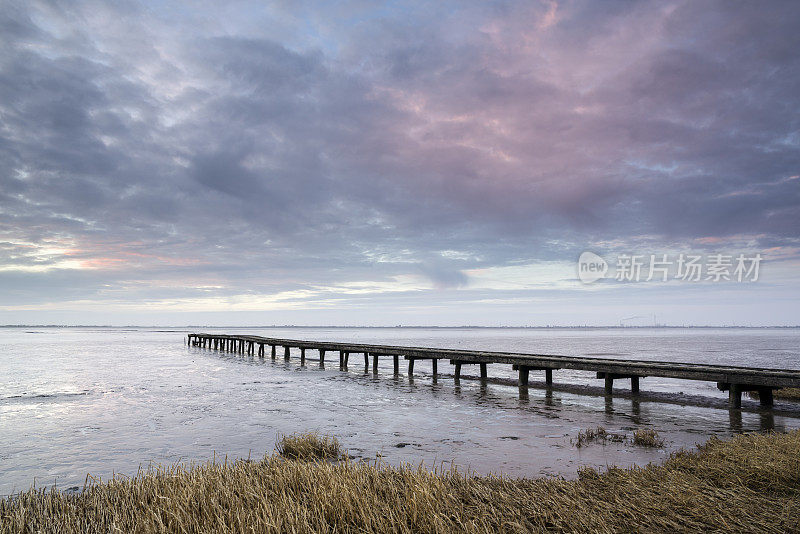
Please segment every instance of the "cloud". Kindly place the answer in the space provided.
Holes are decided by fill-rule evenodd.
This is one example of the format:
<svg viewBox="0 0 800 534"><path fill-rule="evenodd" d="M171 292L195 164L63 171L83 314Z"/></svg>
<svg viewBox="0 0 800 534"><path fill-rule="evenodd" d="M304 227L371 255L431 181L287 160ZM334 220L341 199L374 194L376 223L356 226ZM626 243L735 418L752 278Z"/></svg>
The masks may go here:
<svg viewBox="0 0 800 534"><path fill-rule="evenodd" d="M351 3L332 10L316 3L265 7L259 3L203 4L194 9L136 2L109 4L88 1L75 3L13 2L0 16L0 241L17 244L1 250L0 292L20 303L72 299L73 284L93 299L148 299L173 287L177 298L200 298L213 286L220 295L274 294L369 281L379 288L400 276L425 276L439 291L469 288L469 270L575 259L580 251L614 241L618 247L694 245L698 239L752 235L751 249L797 246L800 219L800 190L795 176L800 172L800 93L798 5L790 1L761 6L683 2L578 2L406 3L396 9ZM22 250L43 243L69 244L46 258ZM48 265L93 271L90 276L56 275ZM54 286L45 291L25 281L45 278Z"/></svg>

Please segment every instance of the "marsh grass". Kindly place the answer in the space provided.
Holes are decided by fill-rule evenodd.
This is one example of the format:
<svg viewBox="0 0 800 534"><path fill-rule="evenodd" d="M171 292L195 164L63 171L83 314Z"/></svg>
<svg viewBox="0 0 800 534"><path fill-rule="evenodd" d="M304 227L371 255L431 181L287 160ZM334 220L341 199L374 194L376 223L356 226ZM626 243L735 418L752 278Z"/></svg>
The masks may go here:
<svg viewBox="0 0 800 534"><path fill-rule="evenodd" d="M627 443L636 446L658 448L663 447L665 442L659 435L658 431L651 429L636 429L630 439L624 434L619 434L608 432L604 427L598 426L599 427L586 429L579 432L576 438L570 440L570 443L579 448L595 443L604 444L608 442Z"/></svg>
<svg viewBox="0 0 800 534"><path fill-rule="evenodd" d="M251 462L244 461L150 468L133 477L92 483L77 495L32 490L0 501L0 533L37 532L413 532L643 532L706 531L729 532L800 532L800 431L784 434L742 435L726 442L713 438L694 452L678 452L660 465L600 471L582 468L579 479L516 479L500 476L479 476L454 470L431 471L420 467L390 467L352 462L296 461L274 456Z"/></svg>
<svg viewBox="0 0 800 534"><path fill-rule="evenodd" d="M800 388L793 388L780 388L773 391L773 397L777 399L789 400L794 401L800 401ZM747 394L750 398L755 399L759 399L759 393L756 391L748 391Z"/></svg>
<svg viewBox="0 0 800 534"><path fill-rule="evenodd" d="M328 435L321 435L316 432L306 432L289 435L279 435L276 441L275 449L280 456L287 459L298 460L337 460L342 458L346 455L342 450L339 442L335 437Z"/></svg>
<svg viewBox="0 0 800 534"><path fill-rule="evenodd" d="M625 436L620 434L609 433L604 427L599 426L595 428L590 428L579 432L576 438L570 441L578 448L580 448L588 445L594 443L619 442L625 442Z"/></svg>
<svg viewBox="0 0 800 534"><path fill-rule="evenodd" d="M579 448L595 443L604 444L608 442L627 443L637 446L658 448L663 447L664 441L654 429L636 429L630 439L626 435L608 432L604 427L599 426L595 428L590 428L579 432L576 438L570 440L570 443Z"/></svg>
<svg viewBox="0 0 800 534"><path fill-rule="evenodd" d="M630 442L634 445L651 448L660 448L664 446L664 440L659 435L658 431L654 429L636 429Z"/></svg>

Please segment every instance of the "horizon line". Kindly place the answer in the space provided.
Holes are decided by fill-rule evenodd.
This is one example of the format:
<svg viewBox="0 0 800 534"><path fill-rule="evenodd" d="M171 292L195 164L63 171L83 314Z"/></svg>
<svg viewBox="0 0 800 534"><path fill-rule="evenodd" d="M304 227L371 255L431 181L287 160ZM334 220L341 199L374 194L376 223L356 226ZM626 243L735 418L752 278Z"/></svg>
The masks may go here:
<svg viewBox="0 0 800 534"><path fill-rule="evenodd" d="M60 324L2 324L0 328L163 328L174 329L207 328L221 329L226 328L276 328L343 329L688 329L711 329L715 328L728 329L798 329L800 325L667 325L663 324L653 325L512 325L491 326L483 325L293 325L225 325L221 326L209 325L136 325Z"/></svg>

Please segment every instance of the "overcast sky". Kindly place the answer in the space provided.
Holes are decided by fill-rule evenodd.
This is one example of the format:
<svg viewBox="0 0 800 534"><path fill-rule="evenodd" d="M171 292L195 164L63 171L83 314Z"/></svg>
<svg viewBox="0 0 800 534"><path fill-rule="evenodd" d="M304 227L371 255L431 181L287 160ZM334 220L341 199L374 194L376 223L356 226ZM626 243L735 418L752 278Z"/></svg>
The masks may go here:
<svg viewBox="0 0 800 534"><path fill-rule="evenodd" d="M783 2L527 2L191 2L43 2L10 0L0 8L0 323L131 324L515 325L653 323L684 324L800 324L800 2ZM758 280L680 280L671 269L667 280L645 281L650 254L677 259L681 253L701 255L705 267L718 254L744 257L762 256ZM577 279L576 261L583 251L594 251L611 265L608 277L587 285ZM623 254L643 255L642 280L615 280L614 268Z"/></svg>

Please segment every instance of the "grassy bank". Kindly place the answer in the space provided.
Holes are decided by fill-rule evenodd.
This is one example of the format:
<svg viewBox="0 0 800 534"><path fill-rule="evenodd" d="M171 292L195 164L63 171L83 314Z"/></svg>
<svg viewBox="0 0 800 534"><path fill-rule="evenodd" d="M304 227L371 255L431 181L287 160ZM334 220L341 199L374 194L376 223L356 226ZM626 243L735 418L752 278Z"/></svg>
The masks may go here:
<svg viewBox="0 0 800 534"><path fill-rule="evenodd" d="M267 532L348 531L371 532L600 531L649 531L701 530L771 532L800 531L800 430L787 434L744 435L727 442L712 439L696 452L675 454L663 464L633 469L612 469L604 473L583 469L578 480L518 479L466 475L455 471L432 473L422 469L378 467L347 462L337 464L289 460L273 456L260 461L163 468L89 487L81 494L69 496L58 493L27 492L0 503L0 532L154 532Z"/></svg>
<svg viewBox="0 0 800 534"><path fill-rule="evenodd" d="M775 399L787 400L794 401L800 401L800 388L781 388L774 390L773 395ZM759 395L757 391L748 392L750 397L755 399L759 399Z"/></svg>

